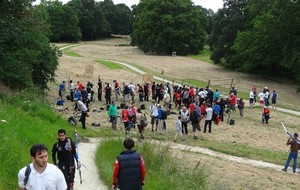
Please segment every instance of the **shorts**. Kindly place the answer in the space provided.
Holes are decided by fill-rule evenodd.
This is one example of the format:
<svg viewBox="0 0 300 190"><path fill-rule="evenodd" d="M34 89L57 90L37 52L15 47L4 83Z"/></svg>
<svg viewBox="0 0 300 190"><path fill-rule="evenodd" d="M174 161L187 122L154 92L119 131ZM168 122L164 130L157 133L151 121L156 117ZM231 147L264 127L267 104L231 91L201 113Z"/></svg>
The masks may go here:
<svg viewBox="0 0 300 190"><path fill-rule="evenodd" d="M200 131L200 127L199 123L195 124L192 124L193 130L193 132L196 132L196 128L199 132Z"/></svg>
<svg viewBox="0 0 300 190"><path fill-rule="evenodd" d="M254 102L254 98L250 98L249 102L252 103Z"/></svg>
<svg viewBox="0 0 300 190"><path fill-rule="evenodd" d="M260 100L260 104L264 104L264 100Z"/></svg>
<svg viewBox="0 0 300 190"><path fill-rule="evenodd" d="M276 104L276 99L272 99L272 104Z"/></svg>
<svg viewBox="0 0 300 190"><path fill-rule="evenodd" d="M155 121L155 124L158 125L158 121L157 117L155 117L151 116L151 124L153 125Z"/></svg>

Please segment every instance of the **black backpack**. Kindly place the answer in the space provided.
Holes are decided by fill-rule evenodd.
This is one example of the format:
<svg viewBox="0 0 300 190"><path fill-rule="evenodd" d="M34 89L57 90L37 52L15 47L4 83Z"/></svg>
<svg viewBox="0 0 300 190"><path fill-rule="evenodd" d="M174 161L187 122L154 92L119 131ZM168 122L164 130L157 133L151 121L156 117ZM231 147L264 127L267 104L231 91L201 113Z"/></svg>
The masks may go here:
<svg viewBox="0 0 300 190"><path fill-rule="evenodd" d="M25 171L25 177L23 181L24 182L24 186L26 186L27 182L28 182L29 176L31 172L30 164L28 164Z"/></svg>

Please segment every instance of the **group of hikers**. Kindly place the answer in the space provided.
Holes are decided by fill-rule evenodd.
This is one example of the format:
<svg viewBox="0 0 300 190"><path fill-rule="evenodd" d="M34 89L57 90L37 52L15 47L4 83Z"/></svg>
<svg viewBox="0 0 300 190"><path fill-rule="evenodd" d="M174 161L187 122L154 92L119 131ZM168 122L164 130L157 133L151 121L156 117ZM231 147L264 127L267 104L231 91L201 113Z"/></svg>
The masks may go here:
<svg viewBox="0 0 300 190"><path fill-rule="evenodd" d="M217 125L224 120L224 114L229 113L227 123L232 122L230 118L237 108L242 119L244 116L244 112L245 102L242 98L238 98L237 90L233 86L229 91L228 96L222 96L218 89L214 90L208 86L203 88L181 85L171 85L168 81L167 83L145 82L136 85L132 82L122 82L122 86L118 80L113 80L111 84L98 79L97 87L90 82L87 82L86 87L79 81L74 85L72 80L68 82L70 93L67 97L70 101L76 101L75 109L81 113L80 121L82 124L82 128L86 129L85 121L88 115L90 102L95 102L95 91L97 91L98 101L102 102L102 94L105 99L105 103L109 118L108 121L112 124L112 128L116 129L117 120L120 115L124 126L126 135L128 135L132 127L137 126L142 139L144 138L145 122L147 112L142 112L149 100L152 101L149 110L149 114L151 117L151 130L154 131L155 124L155 130L162 134L167 130L166 120L168 115L172 112L172 107L174 104L175 113L179 115L177 119L182 123L176 122L176 128L184 134L188 134L187 125L190 122L192 126L193 136L197 140L197 134L203 124L204 132L208 131L210 134L212 130L212 123ZM271 98L272 105L272 109L276 110L276 103L278 95L274 89L272 95L266 87L257 94L257 88L253 86L249 94L249 100L250 108L252 108L256 102L257 96L262 109L262 125L267 125L270 117L269 100ZM59 98L64 101L64 94L66 82L64 80L59 87ZM140 105L138 108L135 104L136 100ZM118 109L122 109L122 113L118 113Z"/></svg>

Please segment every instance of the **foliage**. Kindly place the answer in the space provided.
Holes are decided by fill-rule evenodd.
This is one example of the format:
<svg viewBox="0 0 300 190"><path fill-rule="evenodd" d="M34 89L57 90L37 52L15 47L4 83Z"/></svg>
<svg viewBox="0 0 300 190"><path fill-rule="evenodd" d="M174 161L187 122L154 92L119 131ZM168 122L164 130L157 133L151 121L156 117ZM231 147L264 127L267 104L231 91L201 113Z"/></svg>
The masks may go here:
<svg viewBox="0 0 300 190"><path fill-rule="evenodd" d="M149 52L155 52L161 54L170 54L175 51L178 55L197 54L204 46L206 39L206 34L204 29L205 25L205 20L203 15L199 8L195 7L190 0L142 0L137 6L133 7L133 16L134 18L133 23L132 44L137 46L146 53Z"/></svg>
<svg viewBox="0 0 300 190"><path fill-rule="evenodd" d="M46 6L47 9L50 16L50 19L52 34L50 38L52 42L58 42L62 41L77 42L81 39L81 34L79 24L79 20L77 14L70 6L66 5L62 5L62 3L58 1L49 1L42 4L38 6Z"/></svg>
<svg viewBox="0 0 300 190"><path fill-rule="evenodd" d="M120 4L114 5L113 1L111 0L105 0L100 2L100 6L104 13L106 20L109 22L111 33L114 34L129 35L131 31L131 9L124 4Z"/></svg>
<svg viewBox="0 0 300 190"><path fill-rule="evenodd" d="M230 68L244 72L262 74L265 76L279 76L294 80L300 91L300 78L298 72L300 69L299 47L300 37L300 14L299 9L300 5L300 1L262 0L244 0L240 1L232 0L225 0L223 8L218 13L214 15L213 22L213 29L209 39L209 44L212 51L211 58L215 64L220 64Z"/></svg>
<svg viewBox="0 0 300 190"><path fill-rule="evenodd" d="M81 31L83 41L84 40L94 40L99 38L108 37L110 36L110 31L109 24L105 18L104 14L102 10L99 2L95 2L94 0L72 0L67 3L68 7L69 6L77 13L79 20L79 24Z"/></svg>
<svg viewBox="0 0 300 190"><path fill-rule="evenodd" d="M57 67L60 54L59 50L55 47L49 45L49 41L46 35L50 35L46 25L48 24L36 26L34 22L41 23L46 23L47 16L44 12L33 11L29 0L28 0L13 2L9 1L1 2L1 15L0 30L1 34L0 39L0 80L2 81L12 88L25 88L34 86L40 89L47 89L47 82L54 80L54 73ZM6 5L10 7L9 9L5 9ZM39 15L45 15L40 17Z"/></svg>

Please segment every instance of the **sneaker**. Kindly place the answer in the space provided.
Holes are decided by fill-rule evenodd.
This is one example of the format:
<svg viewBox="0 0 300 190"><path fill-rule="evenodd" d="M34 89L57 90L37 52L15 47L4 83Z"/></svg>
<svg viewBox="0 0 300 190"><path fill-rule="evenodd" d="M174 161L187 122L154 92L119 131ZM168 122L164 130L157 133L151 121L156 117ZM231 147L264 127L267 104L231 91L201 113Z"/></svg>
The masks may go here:
<svg viewBox="0 0 300 190"><path fill-rule="evenodd" d="M287 172L287 169L283 168L282 171Z"/></svg>

